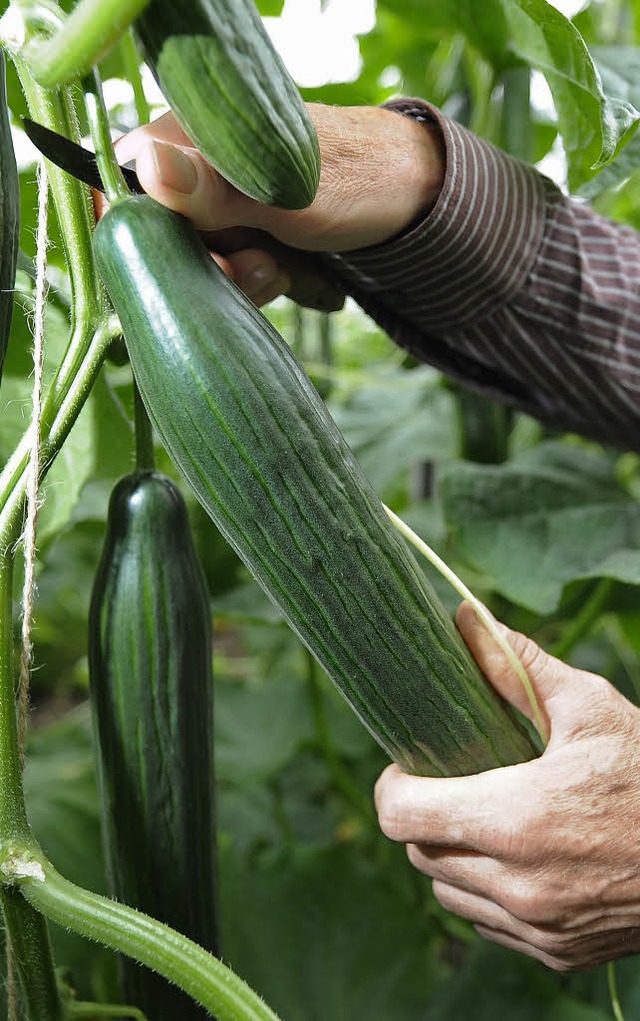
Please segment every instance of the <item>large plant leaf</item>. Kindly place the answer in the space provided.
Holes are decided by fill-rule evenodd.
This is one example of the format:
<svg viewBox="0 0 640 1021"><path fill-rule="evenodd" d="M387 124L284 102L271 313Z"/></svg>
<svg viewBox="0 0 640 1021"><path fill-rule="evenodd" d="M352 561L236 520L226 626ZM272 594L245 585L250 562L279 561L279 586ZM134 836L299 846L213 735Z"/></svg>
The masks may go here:
<svg viewBox="0 0 640 1021"><path fill-rule="evenodd" d="M610 458L560 444L539 446L507 464L495 467L458 463L443 470L441 491L447 520L458 541L460 553L476 568L486 573L496 590L520 605L544 614L557 608L564 586L574 579L605 576L640 585L640 505L617 483Z"/></svg>
<svg viewBox="0 0 640 1021"><path fill-rule="evenodd" d="M615 160L595 178L588 181L579 189L581 195L592 200L597 197L596 207L606 214L625 222L633 222L633 215L637 216L640 205L639 187L637 181L637 174L640 169L640 137L636 134ZM630 46L594 46L591 50L601 76L605 91L640 108L640 47ZM620 192L618 187L628 180L628 188ZM636 174L636 182L629 181Z"/></svg>
<svg viewBox="0 0 640 1021"><path fill-rule="evenodd" d="M226 955L239 973L288 1021L422 1021L440 971L434 951L429 945L429 926L414 898L403 896L390 881L391 861L387 860L386 873L378 871L352 847L304 851L299 848L275 859L243 861L232 846L221 855L223 938ZM402 852L393 856L403 870L407 868Z"/></svg>
<svg viewBox="0 0 640 1021"><path fill-rule="evenodd" d="M569 183L572 191L593 176L597 170L611 161L636 130L640 115L631 102L616 95L607 96L603 90L601 78L584 41L575 26L545 0L502 0L509 31L510 46L521 59L544 74L549 84L558 113L559 125L569 162Z"/></svg>
<svg viewBox="0 0 640 1021"><path fill-rule="evenodd" d="M382 369L379 373L370 373L346 398L338 392L330 404L332 414L374 487L383 496L389 493L411 466L426 460L443 460L455 455L458 442L454 400L451 394L441 387L439 375L431 369L425 367L410 371Z"/></svg>
<svg viewBox="0 0 640 1021"><path fill-rule="evenodd" d="M605 1021L610 1015L562 992L562 979L536 961L490 943L479 942L468 955L463 965L436 997L424 1014L424 1021L470 1021L492 1021L496 1018L503 1018L509 1021ZM600 984L604 982L602 970L599 975Z"/></svg>

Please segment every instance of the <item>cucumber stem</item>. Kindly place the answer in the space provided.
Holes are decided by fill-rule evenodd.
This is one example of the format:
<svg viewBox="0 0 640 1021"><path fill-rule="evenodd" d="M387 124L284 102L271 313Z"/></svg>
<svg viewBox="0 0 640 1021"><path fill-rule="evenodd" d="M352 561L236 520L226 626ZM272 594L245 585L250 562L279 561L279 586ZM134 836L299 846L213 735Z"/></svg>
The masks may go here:
<svg viewBox="0 0 640 1021"><path fill-rule="evenodd" d="M155 466L155 456L152 426L136 383L134 382L134 416L136 451L136 466L138 470L153 470Z"/></svg>
<svg viewBox="0 0 640 1021"><path fill-rule="evenodd" d="M277 1016L253 990L220 961L195 943L166 925L121 903L88 891L64 879L34 845L30 844L14 850L0 865L7 879L19 884L19 889L28 902L46 917L64 927L126 955L157 972L178 986L220 1021L278 1021Z"/></svg>
<svg viewBox="0 0 640 1021"><path fill-rule="evenodd" d="M128 199L131 195L117 161L110 130L109 117L104 101L99 73L95 70L83 80L87 116L91 134L95 149L95 156L108 200L112 204Z"/></svg>
<svg viewBox="0 0 640 1021"><path fill-rule="evenodd" d="M96 1021L96 1019L117 1018L127 1021L148 1021L147 1016L138 1008L130 1006L105 1004L91 1002L75 1001L67 1005L67 1011L70 1019L90 1019L90 1021Z"/></svg>
<svg viewBox="0 0 640 1021"><path fill-rule="evenodd" d="M52 89L68 84L72 79L82 75L99 62L144 9L149 0L80 0L55 34L47 40L35 39L28 43L21 54L27 62L35 79L45 88Z"/></svg>
<svg viewBox="0 0 640 1021"><path fill-rule="evenodd" d="M12 610L13 554L9 553L0 560L0 848L5 855L16 841L29 846L33 842L27 819L22 782L14 688ZM62 1021L62 1010L58 994L46 922L15 890L4 888L0 892L3 916L15 967L19 977L23 1001L27 1005L29 1021Z"/></svg>
<svg viewBox="0 0 640 1021"><path fill-rule="evenodd" d="M21 1000L30 1021L67 1021L58 991L46 920L36 909L26 902L17 889L6 887L0 891L0 899L5 927L9 937L15 970L19 976Z"/></svg>
<svg viewBox="0 0 640 1021"><path fill-rule="evenodd" d="M614 962L609 962L607 966L607 974L608 988L613 1015L616 1021L625 1021L620 1002L617 986L617 982Z"/></svg>
<svg viewBox="0 0 640 1021"><path fill-rule="evenodd" d="M139 52L132 31L130 30L122 36L119 45L120 52L125 69L127 78L133 89L134 95L134 103L137 117L138 125L144 125L150 121L151 108L146 96L140 70L140 61Z"/></svg>
<svg viewBox="0 0 640 1021"><path fill-rule="evenodd" d="M520 680L529 702L535 725L544 743L548 743L549 735L548 726L543 716L530 680L521 662L508 642L497 627L493 618L487 609L437 553L422 539L398 516L382 503L383 508L395 527L414 547L418 549L463 598L471 604L477 615L503 652L509 664Z"/></svg>

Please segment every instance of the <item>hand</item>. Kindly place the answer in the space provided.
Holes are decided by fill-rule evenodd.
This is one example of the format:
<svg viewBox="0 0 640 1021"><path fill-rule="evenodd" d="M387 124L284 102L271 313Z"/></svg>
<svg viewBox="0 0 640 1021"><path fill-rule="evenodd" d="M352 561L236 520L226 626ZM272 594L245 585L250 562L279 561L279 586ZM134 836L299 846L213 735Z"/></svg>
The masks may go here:
<svg viewBox="0 0 640 1021"><path fill-rule="evenodd" d="M463 778L425 779L406 775L396 766L388 767L378 781L375 794L380 824L388 838L406 843L411 863L433 879L434 894L444 907L473 922L478 932L487 938L531 956L559 972L583 969L640 951L640 712L603 678L570 667L544 653L532 640L501 627L527 670L550 725L551 738L543 755L534 761ZM522 711L527 712L526 698L503 656L468 604L461 605L457 624L475 658L494 687Z"/></svg>
<svg viewBox="0 0 640 1021"><path fill-rule="evenodd" d="M313 104L307 107L318 132L322 163L321 180L316 198L308 209L292 211L266 206L245 196L223 179L191 144L171 113L121 138L117 145L118 158L123 163L134 159L141 184L153 198L190 219L207 236L208 247L215 248L215 232L237 226L260 228L288 246L309 251L345 251L382 242L400 232L435 202L444 178L444 156L438 130L378 107L345 108ZM215 258L257 304L263 304L287 290L291 280L273 258L263 251L254 248Z"/></svg>

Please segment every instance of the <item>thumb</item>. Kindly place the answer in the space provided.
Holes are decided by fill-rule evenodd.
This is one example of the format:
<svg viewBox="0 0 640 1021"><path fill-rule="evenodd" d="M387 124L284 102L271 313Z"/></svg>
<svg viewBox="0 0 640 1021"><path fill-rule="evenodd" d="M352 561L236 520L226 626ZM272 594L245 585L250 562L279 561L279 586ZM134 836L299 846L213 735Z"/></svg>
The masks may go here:
<svg viewBox="0 0 640 1021"><path fill-rule="evenodd" d="M136 170L140 182L146 193L157 201L189 219L199 231L214 231L240 224L251 227L256 203L238 191L211 166L197 149L189 145L179 145L145 135L138 135L140 147L135 154ZM133 141L129 135L129 149Z"/></svg>
<svg viewBox="0 0 640 1021"><path fill-rule="evenodd" d="M503 624L495 621L497 628L506 639L525 669L536 697L549 732L556 730L563 720L575 717L576 706L584 701L588 689L602 679L571 667L547 653L526 635L511 630ZM516 674L501 648L470 604L463 602L458 609L456 623L463 638L483 673L497 692L533 722L533 712L521 679Z"/></svg>

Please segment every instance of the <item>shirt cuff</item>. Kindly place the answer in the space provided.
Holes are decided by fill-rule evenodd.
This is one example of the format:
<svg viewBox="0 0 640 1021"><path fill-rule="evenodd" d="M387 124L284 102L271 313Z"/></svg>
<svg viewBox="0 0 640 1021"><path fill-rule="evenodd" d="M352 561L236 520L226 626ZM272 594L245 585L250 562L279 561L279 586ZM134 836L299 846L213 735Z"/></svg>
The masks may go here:
<svg viewBox="0 0 640 1021"><path fill-rule="evenodd" d="M406 232L382 244L333 256L336 267L362 293L371 293L407 320L428 321L431 329L458 327L492 313L509 302L523 285L531 269L543 237L547 192L558 190L528 164L507 155L447 117L429 103L416 99L401 99L385 104L391 110L440 127L446 154L445 182L435 205L421 223L412 225Z"/></svg>

